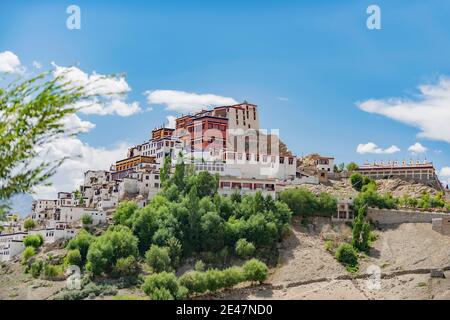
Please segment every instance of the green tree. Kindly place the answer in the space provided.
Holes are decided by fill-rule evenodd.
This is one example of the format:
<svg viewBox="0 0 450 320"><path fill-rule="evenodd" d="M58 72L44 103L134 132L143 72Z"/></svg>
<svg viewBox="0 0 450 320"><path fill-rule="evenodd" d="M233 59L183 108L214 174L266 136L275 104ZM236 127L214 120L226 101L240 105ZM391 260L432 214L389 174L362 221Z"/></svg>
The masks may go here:
<svg viewBox="0 0 450 320"><path fill-rule="evenodd" d="M166 156L164 159L164 163L162 169L161 167L160 175L160 179L162 187L167 187L169 186L171 163L171 158L170 156Z"/></svg>
<svg viewBox="0 0 450 320"><path fill-rule="evenodd" d="M133 224L133 220L135 212L139 209L139 208L136 202L132 201L124 201L120 202L115 211L113 215L113 220L115 224L119 224L127 226L131 228Z"/></svg>
<svg viewBox="0 0 450 320"><path fill-rule="evenodd" d="M357 215L355 219L354 219L352 231L352 244L356 249L361 250L363 247L361 236L363 228L365 215L366 215L367 208L368 207L364 206L358 209Z"/></svg>
<svg viewBox="0 0 450 320"><path fill-rule="evenodd" d="M118 259L131 256L138 257L138 239L134 236L129 228L124 226L112 226L103 234L95 239L89 247L87 257L87 269L93 272L93 274L98 275L105 273L107 274L111 272L116 264Z"/></svg>
<svg viewBox="0 0 450 320"><path fill-rule="evenodd" d="M22 255L22 262L23 264L27 263L30 259L32 257L36 255L36 251L35 248L31 246L27 246L23 252Z"/></svg>
<svg viewBox="0 0 450 320"><path fill-rule="evenodd" d="M41 234L35 234L33 235L26 235L28 236L24 237L23 242L26 247L30 246L36 248L40 247L43 243L44 242L43 238Z"/></svg>
<svg viewBox="0 0 450 320"><path fill-rule="evenodd" d="M194 187L196 188L197 196L201 198L209 196L211 197L217 193L219 181L218 183L218 175L213 175L206 171L201 171L196 175L191 177L191 188Z"/></svg>
<svg viewBox="0 0 450 320"><path fill-rule="evenodd" d="M78 189L73 192L74 196L75 199L78 200L79 205L84 205L84 199L82 194L79 189Z"/></svg>
<svg viewBox="0 0 450 320"><path fill-rule="evenodd" d="M224 222L220 215L212 211L208 212L201 217L200 228L200 235L202 247L205 251L216 251L224 246L224 241L225 229Z"/></svg>
<svg viewBox="0 0 450 320"><path fill-rule="evenodd" d="M153 274L146 277L143 285L142 286L142 290L154 300L167 300L182 299L186 298L187 293L184 287L180 286L174 273L162 272L161 273Z"/></svg>
<svg viewBox="0 0 450 320"><path fill-rule="evenodd" d="M65 258L65 265L69 266L74 265L81 267L82 265L82 258L79 249L73 249L68 252Z"/></svg>
<svg viewBox="0 0 450 320"><path fill-rule="evenodd" d="M361 190L363 186L364 177L359 173L353 173L350 177L350 182L353 188L358 191L362 191Z"/></svg>
<svg viewBox="0 0 450 320"><path fill-rule="evenodd" d="M44 266L44 264L42 260L37 260L32 263L30 268L30 272L34 278L38 278L39 277Z"/></svg>
<svg viewBox="0 0 450 320"><path fill-rule="evenodd" d="M93 220L92 216L88 214L84 214L81 218L82 225L85 227L91 226L93 222Z"/></svg>
<svg viewBox="0 0 450 320"><path fill-rule="evenodd" d="M171 261L168 248L160 247L156 245L151 245L150 249L145 253L146 263L152 268L153 272L157 273L165 271L171 271Z"/></svg>
<svg viewBox="0 0 450 320"><path fill-rule="evenodd" d="M304 188L295 188L286 190L280 193L280 200L287 204L292 211L293 215L306 217L311 216L315 214L319 211L318 202L315 196L308 190Z"/></svg>
<svg viewBox="0 0 450 320"><path fill-rule="evenodd" d="M359 168L359 167L355 162L351 162L347 164L346 168L348 172L352 172Z"/></svg>
<svg viewBox="0 0 450 320"><path fill-rule="evenodd" d="M67 249L70 250L75 250L75 249L79 250L81 256L82 262L82 264L84 264L86 260L88 251L91 244L94 240L94 237L85 230L83 229L78 232L75 238L71 239L67 245Z"/></svg>
<svg viewBox="0 0 450 320"><path fill-rule="evenodd" d="M129 255L131 256L129 256L125 258L119 258L116 263L113 271L117 276L122 277L126 277L135 276L138 272L139 269L137 260L135 256Z"/></svg>
<svg viewBox="0 0 450 320"><path fill-rule="evenodd" d="M245 239L240 238L236 243L235 250L235 251L238 256L242 258L246 258L250 257L254 254L255 250L255 245L254 247L253 243L249 242Z"/></svg>
<svg viewBox="0 0 450 320"><path fill-rule="evenodd" d="M268 273L268 269L266 265L262 262L256 259L251 259L244 264L243 267L245 279L248 281L257 282L261 283L267 279Z"/></svg>
<svg viewBox="0 0 450 320"><path fill-rule="evenodd" d="M317 199L318 203L318 211L323 215L328 216L332 216L337 210L337 202L336 198L335 198L329 194L324 192L320 193Z"/></svg>
<svg viewBox="0 0 450 320"><path fill-rule="evenodd" d="M0 202L6 201L15 194L32 192L33 188L46 182L56 171L66 158L63 157L54 161L44 157L38 160L39 150L56 140L65 136L77 134L79 131L69 131L65 128L64 119L78 111L74 106L81 102L87 103L89 96L84 90L64 80L64 75L53 77L50 71L31 78L13 81L0 90L0 153L1 157L0 168Z"/></svg>
<svg viewBox="0 0 450 320"><path fill-rule="evenodd" d="M180 152L178 156L177 164L176 164L173 176L173 182L180 192L183 192L185 188L186 178L186 166L183 159L183 155L181 151Z"/></svg>
<svg viewBox="0 0 450 320"><path fill-rule="evenodd" d="M34 220L30 219L26 219L24 222L24 227L27 231L31 230L36 227L36 222Z"/></svg>
<svg viewBox="0 0 450 320"><path fill-rule="evenodd" d="M203 261L201 260L197 260L199 261L196 261L194 268L195 271L197 271L201 272L205 270L205 265Z"/></svg>
<svg viewBox="0 0 450 320"><path fill-rule="evenodd" d="M350 269L350 270L356 268L358 264L358 255L354 247L349 244L345 243L342 243L337 249L335 255L336 259Z"/></svg>

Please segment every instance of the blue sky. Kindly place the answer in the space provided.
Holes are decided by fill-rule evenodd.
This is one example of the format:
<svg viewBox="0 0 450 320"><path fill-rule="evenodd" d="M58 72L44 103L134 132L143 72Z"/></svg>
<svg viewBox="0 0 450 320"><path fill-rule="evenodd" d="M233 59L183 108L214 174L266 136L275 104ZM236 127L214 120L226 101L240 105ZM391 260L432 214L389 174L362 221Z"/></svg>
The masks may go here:
<svg viewBox="0 0 450 320"><path fill-rule="evenodd" d="M408 105L410 101L420 104L423 99L416 87L427 84L446 89L446 83L440 83L440 77L450 76L450 3L438 0L432 1L244 1L146 1L73 1L17 1L0 3L0 52L11 51L19 57L22 65L32 72L32 61L38 61L48 70L52 61L61 66L75 65L89 75L94 71L103 74L126 73L126 81L131 88L126 101L137 101L143 111L149 108L144 92L148 90L175 90L204 94L209 93L241 101L245 99L259 105L262 128L279 128L281 137L297 155L315 152L335 156L338 162L419 158L432 160L439 169L450 166L449 137L444 133L417 135L427 127L439 128L429 119L402 120L402 114L393 115L380 104L388 98L407 99L401 103L386 102L388 108ZM166 116L178 114L162 105L151 105L153 109L128 116L79 114L80 119L95 123L95 128L80 137L81 141L94 148L115 148L119 142L136 143L147 140L150 130L166 121ZM81 8L82 30L67 30L66 25L66 7L74 3ZM369 30L366 26L366 7L376 3L381 9L382 30ZM392 154L356 152L357 146L371 142L383 149L395 145L402 151ZM356 104L375 98L379 102L372 113L365 111ZM407 149L417 141L428 149L426 153L413 156Z"/></svg>

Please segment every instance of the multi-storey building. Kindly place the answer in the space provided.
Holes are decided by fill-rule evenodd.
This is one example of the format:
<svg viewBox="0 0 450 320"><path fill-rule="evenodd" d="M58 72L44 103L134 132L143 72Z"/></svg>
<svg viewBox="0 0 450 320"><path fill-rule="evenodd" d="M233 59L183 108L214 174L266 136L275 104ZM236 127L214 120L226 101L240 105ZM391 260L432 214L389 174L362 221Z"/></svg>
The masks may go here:
<svg viewBox="0 0 450 320"><path fill-rule="evenodd" d="M132 153L132 156L118 161L113 165L111 167L111 176L113 180L121 179L129 174L138 170L147 168L152 169L150 168L155 168L156 161L154 156L150 156L134 155Z"/></svg>
<svg viewBox="0 0 450 320"><path fill-rule="evenodd" d="M58 192L57 197L57 206L71 206L75 205L75 201L73 198L73 197L72 193L68 192Z"/></svg>
<svg viewBox="0 0 450 320"><path fill-rule="evenodd" d="M194 159L200 159L200 162L223 162L226 166L223 172L233 171L238 176L246 178L265 178L294 179L296 175L296 157L287 152L280 152L280 141L276 135L268 135L259 128L259 119L256 105L245 102L237 105L217 107L211 110L205 110L193 115L184 115L176 120L176 129L175 133L184 143L185 149Z"/></svg>
<svg viewBox="0 0 450 320"><path fill-rule="evenodd" d="M355 171L373 179L396 178L420 182L442 188L442 186L437 177L433 163L425 160L424 162L411 160L408 162L404 161L400 162L396 161L366 163L363 165L358 167Z"/></svg>

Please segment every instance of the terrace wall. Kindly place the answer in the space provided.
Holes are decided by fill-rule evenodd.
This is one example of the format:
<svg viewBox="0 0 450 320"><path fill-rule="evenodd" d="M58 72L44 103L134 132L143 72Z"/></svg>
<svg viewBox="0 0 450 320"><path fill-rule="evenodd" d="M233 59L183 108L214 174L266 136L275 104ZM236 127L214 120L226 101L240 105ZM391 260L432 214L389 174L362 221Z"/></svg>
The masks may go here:
<svg viewBox="0 0 450 320"><path fill-rule="evenodd" d="M431 223L433 218L443 218L450 217L450 214L442 212L426 212L411 210L405 210L407 209L399 210L382 209L374 208L368 208L367 218L372 221L381 224L390 224L413 223Z"/></svg>

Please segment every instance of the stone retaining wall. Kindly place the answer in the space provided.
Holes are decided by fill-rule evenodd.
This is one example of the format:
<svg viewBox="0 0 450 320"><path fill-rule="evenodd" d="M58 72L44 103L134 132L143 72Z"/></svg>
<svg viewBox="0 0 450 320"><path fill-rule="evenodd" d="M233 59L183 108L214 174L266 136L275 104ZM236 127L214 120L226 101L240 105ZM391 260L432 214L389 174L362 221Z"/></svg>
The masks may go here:
<svg viewBox="0 0 450 320"><path fill-rule="evenodd" d="M392 210L388 209L368 208L367 218L373 222L381 224L390 224L413 223L431 223L433 218L446 218L450 217L450 214L441 212L425 212L410 210Z"/></svg>

